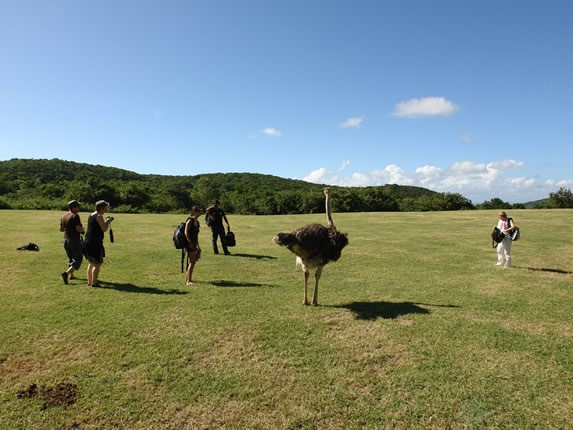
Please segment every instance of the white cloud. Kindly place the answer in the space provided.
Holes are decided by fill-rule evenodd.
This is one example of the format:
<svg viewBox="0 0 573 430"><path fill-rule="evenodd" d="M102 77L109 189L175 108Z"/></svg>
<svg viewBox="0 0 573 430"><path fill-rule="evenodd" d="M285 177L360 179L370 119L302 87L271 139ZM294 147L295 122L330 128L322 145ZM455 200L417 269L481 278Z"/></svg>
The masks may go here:
<svg viewBox="0 0 573 430"><path fill-rule="evenodd" d="M331 185L348 186L366 186L392 184L419 186L439 192L449 192L460 193L475 203L480 203L485 200L498 197L511 202L524 202L546 197L561 187L573 188L573 179L543 181L536 177L512 176L513 172L517 171L525 164L517 160L497 160L486 163L478 163L471 161L465 161L455 162L445 168L429 165L420 166L412 171L408 171L395 164L391 164L381 169L374 170L368 173L354 172L349 175L341 176L334 175L324 166L310 173L304 180L311 182Z"/></svg>
<svg viewBox="0 0 573 430"><path fill-rule="evenodd" d="M409 177L404 170L400 167L396 165L388 165L382 170L375 170L370 173L370 175L374 180L376 185L385 184L413 185L413 179Z"/></svg>
<svg viewBox="0 0 573 430"><path fill-rule="evenodd" d="M326 182L332 183L333 178L328 179L327 174L328 176L328 172L326 168L322 167L320 167L320 168L311 172L310 174L303 178L305 181L315 183L328 183Z"/></svg>
<svg viewBox="0 0 573 430"><path fill-rule="evenodd" d="M275 128L266 128L262 130L261 129L261 133L268 136L274 137L278 137L282 136L282 133L278 130Z"/></svg>
<svg viewBox="0 0 573 430"><path fill-rule="evenodd" d="M395 108L393 115L398 117L413 118L432 116L450 116L459 110L459 107L452 102L442 97L428 97L424 98L414 98L407 101L398 103Z"/></svg>
<svg viewBox="0 0 573 430"><path fill-rule="evenodd" d="M341 165L338 170L339 172L344 170L348 167L349 167L351 163L350 160L343 160Z"/></svg>
<svg viewBox="0 0 573 430"><path fill-rule="evenodd" d="M361 128L364 120L364 116L359 116L361 117L352 117L347 119L338 125L339 128Z"/></svg>

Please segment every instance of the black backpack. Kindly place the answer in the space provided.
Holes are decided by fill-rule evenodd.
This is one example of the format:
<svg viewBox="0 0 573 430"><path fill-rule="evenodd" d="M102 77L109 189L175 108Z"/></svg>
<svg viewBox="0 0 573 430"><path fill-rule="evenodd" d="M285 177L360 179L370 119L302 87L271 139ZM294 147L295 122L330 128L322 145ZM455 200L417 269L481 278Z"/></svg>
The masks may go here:
<svg viewBox="0 0 573 430"><path fill-rule="evenodd" d="M27 244L17 248L17 250L22 250L35 251L39 251L40 249L38 245L30 242L30 243Z"/></svg>
<svg viewBox="0 0 573 430"><path fill-rule="evenodd" d="M231 231L229 229L226 235L226 240L227 246L232 247L236 246L236 241L235 234Z"/></svg>
<svg viewBox="0 0 573 430"><path fill-rule="evenodd" d="M504 239L505 235L499 228L495 227L494 227L491 233L492 241L492 248L496 248L499 243Z"/></svg>
<svg viewBox="0 0 573 430"><path fill-rule="evenodd" d="M189 218L185 221L178 225L174 231L173 236L173 242L176 249L184 249L188 246L188 242L187 239L185 235L185 227L187 222Z"/></svg>

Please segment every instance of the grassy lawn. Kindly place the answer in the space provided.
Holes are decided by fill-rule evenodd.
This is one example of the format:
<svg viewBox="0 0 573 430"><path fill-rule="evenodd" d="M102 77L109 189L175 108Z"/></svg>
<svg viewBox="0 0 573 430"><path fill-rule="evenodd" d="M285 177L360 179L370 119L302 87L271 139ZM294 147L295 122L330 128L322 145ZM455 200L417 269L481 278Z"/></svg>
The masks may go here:
<svg viewBox="0 0 573 430"><path fill-rule="evenodd" d="M212 255L208 228L203 224L200 239L204 253L195 271L196 286L186 287L180 269L180 254L173 248L171 237L174 227L185 218L180 215L114 215L115 244L106 241L107 258L99 277L105 288L87 288L84 262L78 279L65 286L59 276L67 264L58 229L60 213L43 211L0 211L0 428L5 429L214 429L356 429L360 428L419 429L473 428L558 429L573 428L573 210L514 210L509 213L521 228L523 237L513 247L514 269L504 270L493 266L496 259L488 232L497 220L496 211L408 213L333 214L336 224L351 239L339 262L328 266L322 276L318 307L302 307L303 275L295 270L294 255L272 243L273 235L312 222L324 222L324 215L272 216L229 216L238 241L232 256ZM15 248L28 242L38 243L41 252L19 251Z"/></svg>

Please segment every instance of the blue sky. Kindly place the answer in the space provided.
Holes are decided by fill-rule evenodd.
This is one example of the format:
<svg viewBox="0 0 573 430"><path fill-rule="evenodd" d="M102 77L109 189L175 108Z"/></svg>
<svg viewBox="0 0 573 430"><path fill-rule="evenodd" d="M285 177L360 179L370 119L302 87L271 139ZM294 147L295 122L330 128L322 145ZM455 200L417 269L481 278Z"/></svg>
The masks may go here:
<svg viewBox="0 0 573 430"><path fill-rule="evenodd" d="M478 203L496 196L513 203L544 198L561 187L573 188L573 6L571 1L347 0L94 0L0 0L0 158L55 158L118 167L141 173L181 175L221 172L254 172L330 184L359 186L392 183L421 186L441 192L458 192Z"/></svg>

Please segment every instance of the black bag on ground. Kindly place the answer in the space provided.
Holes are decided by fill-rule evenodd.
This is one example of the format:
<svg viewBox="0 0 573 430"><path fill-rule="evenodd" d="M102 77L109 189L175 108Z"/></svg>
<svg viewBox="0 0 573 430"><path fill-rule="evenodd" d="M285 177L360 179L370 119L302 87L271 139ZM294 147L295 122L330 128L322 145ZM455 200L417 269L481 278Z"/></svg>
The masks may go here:
<svg viewBox="0 0 573 430"><path fill-rule="evenodd" d="M232 231L228 230L226 237L227 246L230 247L234 247L236 244L236 240L235 235Z"/></svg>
<svg viewBox="0 0 573 430"><path fill-rule="evenodd" d="M17 248L17 250L23 250L34 251L38 251L40 250L38 245L30 242L30 243L27 244Z"/></svg>

